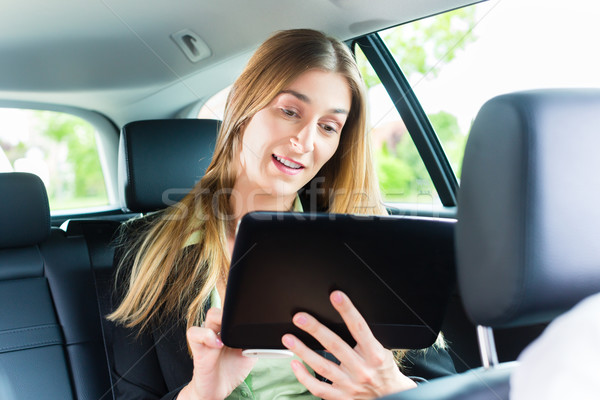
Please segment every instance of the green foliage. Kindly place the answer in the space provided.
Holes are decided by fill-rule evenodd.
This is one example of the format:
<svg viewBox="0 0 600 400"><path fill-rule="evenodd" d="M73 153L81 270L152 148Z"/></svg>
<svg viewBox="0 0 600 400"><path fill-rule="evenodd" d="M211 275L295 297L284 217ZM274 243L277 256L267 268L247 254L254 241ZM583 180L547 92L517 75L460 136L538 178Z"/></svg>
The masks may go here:
<svg viewBox="0 0 600 400"><path fill-rule="evenodd" d="M55 170L51 177L52 183L49 193L51 205L53 209L69 208L108 204L105 184L96 144L94 128L87 122L77 117L68 114L45 111L40 111L35 114L39 132L53 143L53 148L58 149L62 146L66 146L67 152L67 169L59 173Z"/></svg>
<svg viewBox="0 0 600 400"><path fill-rule="evenodd" d="M466 7L457 10L413 22L381 32L383 40L409 80L418 79L424 76L437 76L441 68L453 60L458 52L463 49L470 43L477 39L471 31L475 25L475 7ZM359 67L368 88L373 87L381 82L370 65L364 59L364 54L357 52L357 59Z"/></svg>
<svg viewBox="0 0 600 400"><path fill-rule="evenodd" d="M441 67L454 59L457 52L476 39L471 33L475 23L475 7L466 7L431 18L420 20L407 25L405 29L394 29L383 32L382 37L402 67L405 74L410 77L416 74L437 76Z"/></svg>
<svg viewBox="0 0 600 400"><path fill-rule="evenodd" d="M392 152L385 143L375 154L375 161L381 190L388 201L401 201L420 202L420 196L435 196L433 184L418 152L408 133L405 133ZM460 177L460 169L467 137L460 132L456 117L443 111L435 114L427 115L434 127L456 174Z"/></svg>
<svg viewBox="0 0 600 400"><path fill-rule="evenodd" d="M476 39L472 32L475 25L475 7L466 7L436 16L431 18L427 18L381 32L383 40L409 80L419 79L424 76L436 77L441 69L455 58L457 53ZM364 73L371 74L372 70L365 69ZM371 81L370 75L366 80Z"/></svg>
<svg viewBox="0 0 600 400"><path fill-rule="evenodd" d="M429 196L433 194L433 185L426 169L408 133L405 133L392 152L385 143L375 154L376 166L379 180L379 184L385 199L389 201L403 201L416 202L420 201L420 196Z"/></svg>
<svg viewBox="0 0 600 400"><path fill-rule="evenodd" d="M405 159L395 156L395 154L391 154L385 143L377 152L375 156L380 187L383 193L385 198L403 198L409 193L413 192L413 188L411 187L416 180L415 172L413 168L409 165Z"/></svg>
<svg viewBox="0 0 600 400"><path fill-rule="evenodd" d="M408 79L413 82L424 77L436 77L441 69L453 60L459 52L476 39L472 32L475 22L475 7L467 7L436 16L413 22L381 32L381 36ZM426 197L430 199L436 196L430 177L409 135L405 133L394 149L388 149L385 143L382 148L375 150L376 166L382 191L387 201L400 201L419 202ZM428 116L454 170L459 175L467 136L461 133L456 117L446 112L442 111ZM381 83L371 66L362 52L357 47L356 56L359 67L368 89Z"/></svg>
<svg viewBox="0 0 600 400"><path fill-rule="evenodd" d="M427 115L436 132L451 165L457 176L460 176L467 136L461 132L457 120L455 116L449 113L442 111L435 114Z"/></svg>

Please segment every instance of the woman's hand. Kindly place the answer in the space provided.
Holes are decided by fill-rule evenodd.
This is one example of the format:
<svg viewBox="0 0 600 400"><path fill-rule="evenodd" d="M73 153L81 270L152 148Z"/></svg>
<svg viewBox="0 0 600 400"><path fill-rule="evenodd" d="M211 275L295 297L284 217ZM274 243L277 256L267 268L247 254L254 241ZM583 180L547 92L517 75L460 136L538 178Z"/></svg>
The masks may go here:
<svg viewBox="0 0 600 400"><path fill-rule="evenodd" d="M250 372L256 360L242 355L242 350L226 347L218 337L221 330L222 310L217 308L211 308L207 313L202 327L193 327L187 330L187 339L192 352L194 367L192 381L179 393L178 400L197 399L221 400L228 396L236 387L240 385Z"/></svg>
<svg viewBox="0 0 600 400"><path fill-rule="evenodd" d="M294 324L311 335L321 343L323 347L340 361L340 365L326 359L310 349L296 337L290 334L284 335L282 339L284 346L291 350L317 373L332 382L331 384L318 380L297 360L292 361L292 368L297 378L313 395L327 400L342 399L371 399L416 387L415 383L400 372L395 362L392 352L384 348L373 335L364 319L345 294L335 290L330 297L330 301L341 316L357 344L353 349L338 336L310 315L302 312L296 314L293 319Z"/></svg>

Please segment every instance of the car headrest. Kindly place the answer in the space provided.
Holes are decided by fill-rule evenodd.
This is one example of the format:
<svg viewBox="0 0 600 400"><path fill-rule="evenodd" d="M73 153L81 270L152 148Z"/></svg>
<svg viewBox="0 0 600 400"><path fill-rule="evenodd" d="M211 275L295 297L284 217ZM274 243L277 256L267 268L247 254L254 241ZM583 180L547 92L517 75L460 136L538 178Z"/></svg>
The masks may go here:
<svg viewBox="0 0 600 400"><path fill-rule="evenodd" d="M48 198L44 184L38 176L29 173L13 172L0 173L0 249L29 246L41 243L49 237L51 225Z"/></svg>
<svg viewBox="0 0 600 400"><path fill-rule="evenodd" d="M508 327L547 322L573 306L584 297L600 291L600 252L597 248L600 237L600 121L600 90L557 89L532 91L503 95L488 101L479 112L473 124L465 152L458 202L458 218L456 239L459 286L467 313L475 324L493 327Z"/></svg>
<svg viewBox="0 0 600 400"><path fill-rule="evenodd" d="M166 119L138 121L129 123L122 128L119 149L119 185L121 205L124 210L143 213L159 210L180 201L203 175L211 160L220 123L216 120L198 119Z"/></svg>

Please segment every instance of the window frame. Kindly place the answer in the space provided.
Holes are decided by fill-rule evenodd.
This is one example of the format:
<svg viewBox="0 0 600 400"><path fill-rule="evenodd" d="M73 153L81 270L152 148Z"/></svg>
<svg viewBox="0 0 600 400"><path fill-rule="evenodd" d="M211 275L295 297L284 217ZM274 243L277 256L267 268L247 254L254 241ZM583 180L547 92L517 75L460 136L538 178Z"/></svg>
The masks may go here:
<svg viewBox="0 0 600 400"><path fill-rule="evenodd" d="M402 71L378 33L376 32L354 39L351 43L352 52L358 44L388 93L404 123L431 178L443 206L448 207L456 207L457 201L458 181L454 172L431 124L405 76Z"/></svg>
<svg viewBox="0 0 600 400"><path fill-rule="evenodd" d="M51 217L52 225L59 225L67 219L78 217L91 218L113 214L116 210L120 210L118 184L118 171L117 167L119 135L119 130L113 122L101 114L93 111L67 106L45 103L22 101L0 100L0 108L6 108L45 111L49 111L69 114L81 118L93 126L96 132L96 141L98 149L98 154L104 177L108 200L108 204L104 206L63 210L51 210Z"/></svg>

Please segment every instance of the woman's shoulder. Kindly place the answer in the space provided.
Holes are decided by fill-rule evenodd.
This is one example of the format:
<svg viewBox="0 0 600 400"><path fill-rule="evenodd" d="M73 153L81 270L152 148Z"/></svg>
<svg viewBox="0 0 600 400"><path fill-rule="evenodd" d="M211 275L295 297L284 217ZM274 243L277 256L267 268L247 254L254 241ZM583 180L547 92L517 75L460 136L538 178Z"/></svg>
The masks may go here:
<svg viewBox="0 0 600 400"><path fill-rule="evenodd" d="M122 223L119 227L115 236L114 243L113 270L112 277L114 288L113 294L115 300L122 299L125 293L127 285L133 264L133 260L134 256L138 251L141 245L141 240L150 230L159 219L163 212L154 213L130 219Z"/></svg>
<svg viewBox="0 0 600 400"><path fill-rule="evenodd" d="M121 264L123 259L128 257L128 255L135 254L140 245L141 241L140 240L149 232L151 228L158 220L160 218L161 212L151 214L133 218L122 223L117 230L113 243L115 251L113 262L113 270L116 271Z"/></svg>
<svg viewBox="0 0 600 400"><path fill-rule="evenodd" d="M150 228L156 224L165 212L161 210L156 212L134 217L122 223L119 228L117 239L119 244L128 243L133 239L143 235L148 232Z"/></svg>

